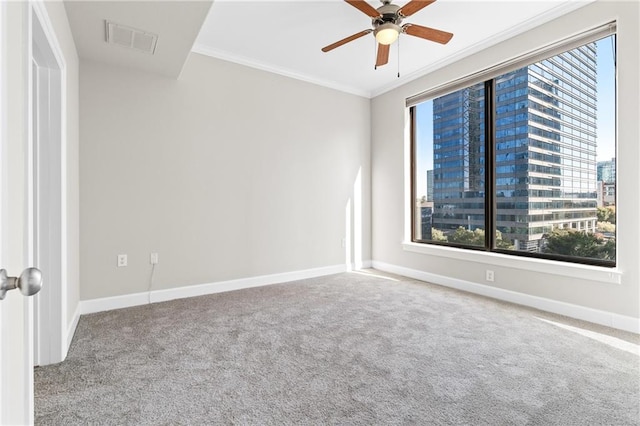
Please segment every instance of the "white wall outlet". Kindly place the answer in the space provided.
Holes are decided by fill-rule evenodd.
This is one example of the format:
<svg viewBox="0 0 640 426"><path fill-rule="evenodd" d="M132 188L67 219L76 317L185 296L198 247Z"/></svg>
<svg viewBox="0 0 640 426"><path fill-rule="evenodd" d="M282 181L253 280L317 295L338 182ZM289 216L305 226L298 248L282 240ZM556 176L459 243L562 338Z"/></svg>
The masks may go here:
<svg viewBox="0 0 640 426"><path fill-rule="evenodd" d="M341 241L341 247L344 248L346 247L346 238L342 238Z"/></svg>
<svg viewBox="0 0 640 426"><path fill-rule="evenodd" d="M126 254L121 254L117 255L117 266L120 267L126 267L128 263L128 258Z"/></svg>
<svg viewBox="0 0 640 426"><path fill-rule="evenodd" d="M151 253L150 256L150 263L154 265L158 263L158 253Z"/></svg>
<svg viewBox="0 0 640 426"><path fill-rule="evenodd" d="M494 271L492 270L486 270L486 281L490 282L494 282Z"/></svg>

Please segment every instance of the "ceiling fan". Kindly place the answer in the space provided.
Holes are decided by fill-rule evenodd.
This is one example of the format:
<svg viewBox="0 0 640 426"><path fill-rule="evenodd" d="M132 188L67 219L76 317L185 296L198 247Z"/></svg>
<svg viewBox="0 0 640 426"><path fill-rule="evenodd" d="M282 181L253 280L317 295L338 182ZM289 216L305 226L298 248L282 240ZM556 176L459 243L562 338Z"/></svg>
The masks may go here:
<svg viewBox="0 0 640 426"><path fill-rule="evenodd" d="M402 32L410 35L443 44L447 44L454 35L451 33L431 28L409 23L401 25L403 19L414 14L437 0L412 0L403 6L394 5L390 0L379 0L384 4L376 9L364 0L345 0L346 2L372 18L372 28L359 32L320 49L324 52L328 52L347 43L373 32L378 44L376 63L376 68L388 63L390 45L394 43Z"/></svg>

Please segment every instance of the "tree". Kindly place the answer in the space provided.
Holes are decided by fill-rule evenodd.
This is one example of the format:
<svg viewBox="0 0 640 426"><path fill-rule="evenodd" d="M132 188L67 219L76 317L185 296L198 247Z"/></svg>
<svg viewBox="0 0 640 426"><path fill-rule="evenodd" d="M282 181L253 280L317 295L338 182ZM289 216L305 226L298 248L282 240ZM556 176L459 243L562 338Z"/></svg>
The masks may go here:
<svg viewBox="0 0 640 426"><path fill-rule="evenodd" d="M464 227L460 226L447 238L449 242L458 244L467 245L484 246L485 238L484 230L480 229L479 228L473 231L466 230Z"/></svg>
<svg viewBox="0 0 640 426"><path fill-rule="evenodd" d="M597 224L597 230L601 232L615 233L616 229L616 225L609 222L602 222L598 221Z"/></svg>
<svg viewBox="0 0 640 426"><path fill-rule="evenodd" d="M432 241L446 242L448 240L447 238L441 230L433 228L432 231Z"/></svg>
<svg viewBox="0 0 640 426"><path fill-rule="evenodd" d="M611 212L609 218L609 222L613 224L616 224L616 207L615 205L613 206L608 206L607 209Z"/></svg>
<svg viewBox="0 0 640 426"><path fill-rule="evenodd" d="M467 245L484 246L485 242L485 230L478 228L473 231L470 231L461 226L462 227L457 228L455 232L448 237L448 241L453 243ZM496 237L495 244L497 248L510 250L514 248L512 244L508 240L504 240L500 231L496 231Z"/></svg>
<svg viewBox="0 0 640 426"><path fill-rule="evenodd" d="M608 222L614 224L616 223L616 215L615 206L609 206L605 207L597 207L597 218L598 222Z"/></svg>
<svg viewBox="0 0 640 426"><path fill-rule="evenodd" d="M496 237L495 242L496 248L497 248L509 250L515 249L513 245L510 241L503 239L502 233L500 231L496 230Z"/></svg>
<svg viewBox="0 0 640 426"><path fill-rule="evenodd" d="M610 260L615 260L615 239L605 240L601 235L574 230L557 229L547 236L547 243L544 249L545 253L570 256Z"/></svg>

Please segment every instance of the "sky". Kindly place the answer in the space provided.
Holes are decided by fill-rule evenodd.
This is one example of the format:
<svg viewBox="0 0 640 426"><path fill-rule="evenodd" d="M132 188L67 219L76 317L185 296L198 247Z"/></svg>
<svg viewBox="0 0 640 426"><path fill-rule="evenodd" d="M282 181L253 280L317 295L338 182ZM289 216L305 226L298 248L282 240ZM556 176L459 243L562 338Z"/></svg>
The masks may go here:
<svg viewBox="0 0 640 426"><path fill-rule="evenodd" d="M597 61L598 65L597 74L598 116L597 124L598 128L597 149L597 161L601 161L610 160L615 157L615 119L616 103L614 55L614 44L615 36L609 36L597 42Z"/></svg>
<svg viewBox="0 0 640 426"><path fill-rule="evenodd" d="M615 157L615 119L616 103L614 55L614 44L615 36L610 36L596 42L597 48L597 98L598 102L597 109L597 161L608 161ZM433 168L433 152L431 143L419 143L423 141L432 141L433 134L432 123L432 101L427 101L417 106L416 118L417 122L417 138L418 142L416 167L417 175L417 194L418 198L426 194L426 171Z"/></svg>

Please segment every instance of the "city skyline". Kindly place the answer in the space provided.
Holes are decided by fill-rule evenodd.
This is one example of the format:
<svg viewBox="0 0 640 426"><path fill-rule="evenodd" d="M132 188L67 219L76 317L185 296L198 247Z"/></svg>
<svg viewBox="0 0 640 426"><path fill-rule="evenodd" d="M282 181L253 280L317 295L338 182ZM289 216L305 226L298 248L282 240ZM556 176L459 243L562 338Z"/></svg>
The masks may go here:
<svg viewBox="0 0 640 426"><path fill-rule="evenodd" d="M615 47L614 43L615 37L610 36L595 42L597 49L597 115L596 162L608 161L616 157L615 140L615 59L614 55ZM424 177L416 180L416 195L418 199L424 196L428 196L427 189L426 174L428 170L433 170L433 150L431 144L423 144L427 149L418 151L416 165L416 175ZM433 140L433 107L432 102L428 101L416 108L416 137L419 143L423 140Z"/></svg>

